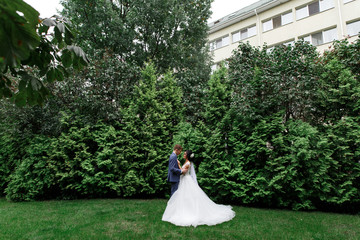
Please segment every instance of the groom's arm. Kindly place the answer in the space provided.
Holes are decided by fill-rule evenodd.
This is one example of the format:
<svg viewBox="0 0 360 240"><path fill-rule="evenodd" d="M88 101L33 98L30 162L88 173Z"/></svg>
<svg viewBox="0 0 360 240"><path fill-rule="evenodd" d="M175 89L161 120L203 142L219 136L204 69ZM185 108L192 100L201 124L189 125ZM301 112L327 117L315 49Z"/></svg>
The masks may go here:
<svg viewBox="0 0 360 240"><path fill-rule="evenodd" d="M180 175L182 174L182 170L180 169L179 169L177 161L178 160L174 157L175 158L171 158L170 161L170 171L175 174Z"/></svg>

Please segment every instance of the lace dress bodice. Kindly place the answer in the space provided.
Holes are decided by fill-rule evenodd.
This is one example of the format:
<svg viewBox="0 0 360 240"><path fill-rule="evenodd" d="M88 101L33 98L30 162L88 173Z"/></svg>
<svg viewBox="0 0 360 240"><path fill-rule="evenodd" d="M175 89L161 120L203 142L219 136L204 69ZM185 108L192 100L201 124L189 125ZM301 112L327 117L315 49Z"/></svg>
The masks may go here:
<svg viewBox="0 0 360 240"><path fill-rule="evenodd" d="M186 168L184 167L188 166L188 171L183 175L185 176L186 175L190 175L190 161L186 162L188 163L183 164L182 168Z"/></svg>

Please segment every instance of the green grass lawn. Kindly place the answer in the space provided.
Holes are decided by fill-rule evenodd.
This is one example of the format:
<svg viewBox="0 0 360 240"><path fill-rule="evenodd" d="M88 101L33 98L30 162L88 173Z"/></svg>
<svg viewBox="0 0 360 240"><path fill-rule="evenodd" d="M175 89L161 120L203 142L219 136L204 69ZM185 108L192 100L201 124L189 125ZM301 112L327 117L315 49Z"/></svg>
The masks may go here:
<svg viewBox="0 0 360 240"><path fill-rule="evenodd" d="M9 202L1 197L0 202L0 239L207 239L326 239L360 239L360 216L317 212L300 212L281 210L260 209L235 206L236 216L232 221L214 226L178 227L166 222L162 222L161 218L167 202L163 199L143 200L105 199L61 201L27 202L17 203Z"/></svg>

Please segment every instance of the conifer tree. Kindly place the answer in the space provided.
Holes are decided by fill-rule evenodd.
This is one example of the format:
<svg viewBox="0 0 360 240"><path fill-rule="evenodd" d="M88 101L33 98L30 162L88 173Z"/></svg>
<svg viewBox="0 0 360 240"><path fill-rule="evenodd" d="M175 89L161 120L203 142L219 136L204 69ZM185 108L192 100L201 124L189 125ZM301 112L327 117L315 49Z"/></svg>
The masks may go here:
<svg viewBox="0 0 360 240"><path fill-rule="evenodd" d="M208 83L208 89L206 93L206 102L204 115L204 124L200 123L199 127L202 131L204 136L204 145L203 160L199 168L199 183L208 194L216 199L226 199L226 197L230 192L228 186L229 186L227 177L231 169L231 157L229 146L229 133L231 128L230 109L231 95L230 86L228 82L227 70L223 65L219 70L214 73Z"/></svg>
<svg viewBox="0 0 360 240"><path fill-rule="evenodd" d="M123 115L121 137L121 146L123 153L123 157L127 163L125 176L122 185L124 196L147 195L161 194L165 189L167 185L166 180L166 173L169 153L171 152L173 135L176 130L176 126L182 119L183 108L181 104L181 90L176 84L174 78L168 73L162 76L157 75L154 65L149 63L142 72L142 77L138 86L135 87L135 92L134 101L130 104L129 108L123 111Z"/></svg>

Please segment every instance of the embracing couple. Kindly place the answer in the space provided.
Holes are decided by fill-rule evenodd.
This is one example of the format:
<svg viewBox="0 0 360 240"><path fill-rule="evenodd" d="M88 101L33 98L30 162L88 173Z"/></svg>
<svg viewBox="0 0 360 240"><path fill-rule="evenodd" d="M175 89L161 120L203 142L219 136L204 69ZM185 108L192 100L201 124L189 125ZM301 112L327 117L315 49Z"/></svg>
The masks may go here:
<svg viewBox="0 0 360 240"><path fill-rule="evenodd" d="M171 196L167 204L167 206L163 215L162 220L172 223L178 226L187 226L208 225L215 225L230 220L235 216L235 212L233 211L231 206L223 205L214 203L199 186L197 182L195 170L193 163L195 157L194 153L190 150L185 151L184 155L185 163L181 166L179 161L177 160L177 156L181 154L182 150L181 146L177 144L174 146L174 150L169 159L168 180L171 184Z"/></svg>

